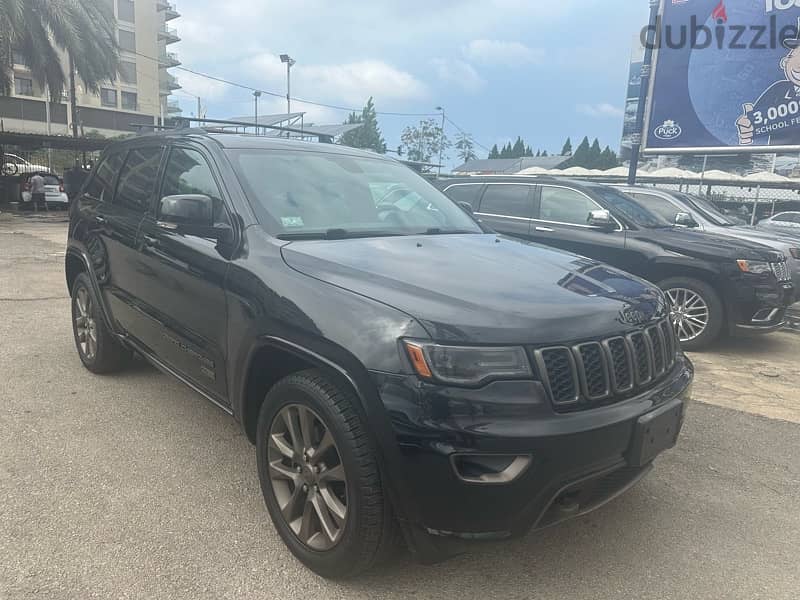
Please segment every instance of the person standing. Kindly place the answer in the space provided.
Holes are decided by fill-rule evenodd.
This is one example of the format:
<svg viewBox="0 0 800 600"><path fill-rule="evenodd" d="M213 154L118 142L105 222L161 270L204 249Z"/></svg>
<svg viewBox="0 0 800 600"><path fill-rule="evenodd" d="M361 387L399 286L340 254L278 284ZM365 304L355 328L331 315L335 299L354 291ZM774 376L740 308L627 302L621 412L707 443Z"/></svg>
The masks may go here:
<svg viewBox="0 0 800 600"><path fill-rule="evenodd" d="M32 200L34 204L34 210L38 210L40 203L46 208L45 185L45 181L41 174L37 173L36 172L30 180Z"/></svg>

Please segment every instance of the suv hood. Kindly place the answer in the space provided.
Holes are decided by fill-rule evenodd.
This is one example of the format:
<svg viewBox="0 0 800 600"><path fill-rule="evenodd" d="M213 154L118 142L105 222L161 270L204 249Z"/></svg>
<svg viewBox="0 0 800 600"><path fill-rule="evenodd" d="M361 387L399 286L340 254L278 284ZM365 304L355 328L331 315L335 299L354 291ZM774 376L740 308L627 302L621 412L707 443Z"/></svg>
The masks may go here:
<svg viewBox="0 0 800 600"><path fill-rule="evenodd" d="M782 254L762 244L740 238L685 228L653 229L630 231L626 235L642 241L654 243L670 251L680 254L713 261L746 259L773 262L778 262L782 260Z"/></svg>
<svg viewBox="0 0 800 600"><path fill-rule="evenodd" d="M417 319L436 341L491 344L547 344L617 335L666 314L666 305L662 293L647 282L592 260L541 246L489 234L474 234L293 242L282 247L282 256L290 267L304 274L373 299L402 311Z"/></svg>

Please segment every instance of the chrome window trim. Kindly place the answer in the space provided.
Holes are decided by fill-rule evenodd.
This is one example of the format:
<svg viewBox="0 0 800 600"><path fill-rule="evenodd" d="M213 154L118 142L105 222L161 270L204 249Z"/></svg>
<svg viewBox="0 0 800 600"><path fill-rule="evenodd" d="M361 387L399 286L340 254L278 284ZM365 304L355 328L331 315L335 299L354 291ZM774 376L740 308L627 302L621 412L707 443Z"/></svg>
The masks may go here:
<svg viewBox="0 0 800 600"><path fill-rule="evenodd" d="M539 183L540 188L542 189L546 187L553 188L563 189L571 191L583 196L591 202L600 210L609 210L598 204L593 198L584 192L571 187L546 183ZM533 218L532 221L578 227L594 230L599 230L601 229L595 226L548 220ZM623 231L624 228L620 222L611 214L612 218L617 225L617 229L612 231ZM541 194L540 192L539 205L539 209L541 213Z"/></svg>

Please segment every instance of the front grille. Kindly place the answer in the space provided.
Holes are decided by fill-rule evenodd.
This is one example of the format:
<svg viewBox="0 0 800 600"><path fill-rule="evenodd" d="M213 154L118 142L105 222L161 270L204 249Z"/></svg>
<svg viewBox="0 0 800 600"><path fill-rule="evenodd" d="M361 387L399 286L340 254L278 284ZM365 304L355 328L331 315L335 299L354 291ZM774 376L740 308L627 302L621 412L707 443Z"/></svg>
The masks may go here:
<svg viewBox="0 0 800 600"><path fill-rule="evenodd" d="M771 268L776 277L778 281L790 281L791 279L790 273L788 265L786 261L782 262L776 262L770 263Z"/></svg>
<svg viewBox="0 0 800 600"><path fill-rule="evenodd" d="M663 377L673 367L678 346L673 328L667 319L625 336L581 343L571 347L561 346L533 349L533 353L540 376L557 410L576 410L617 401L633 394L644 391Z"/></svg>

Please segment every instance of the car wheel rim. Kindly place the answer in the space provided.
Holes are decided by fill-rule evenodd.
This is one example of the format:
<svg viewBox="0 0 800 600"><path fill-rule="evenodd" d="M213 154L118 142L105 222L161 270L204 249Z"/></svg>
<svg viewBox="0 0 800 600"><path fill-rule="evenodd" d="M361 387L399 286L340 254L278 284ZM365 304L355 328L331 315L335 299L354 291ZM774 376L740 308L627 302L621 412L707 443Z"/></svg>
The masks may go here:
<svg viewBox="0 0 800 600"><path fill-rule="evenodd" d="M330 431L318 414L304 405L292 404L284 407L277 413L271 425L267 452L269 476L273 492L283 519L298 539L314 550L327 551L338 543L343 533L348 516L347 487L341 456Z"/></svg>
<svg viewBox="0 0 800 600"><path fill-rule="evenodd" d="M91 296L85 287L80 287L77 291L75 299L76 314L75 319L75 334L82 354L88 359L92 360L96 356L97 348L97 331L96 322L93 316L93 309Z"/></svg>
<svg viewBox="0 0 800 600"><path fill-rule="evenodd" d="M674 288L666 291L671 305L671 317L678 336L681 342L687 342L696 339L705 331L708 326L710 314L708 306L704 299L694 291L684 288Z"/></svg>

